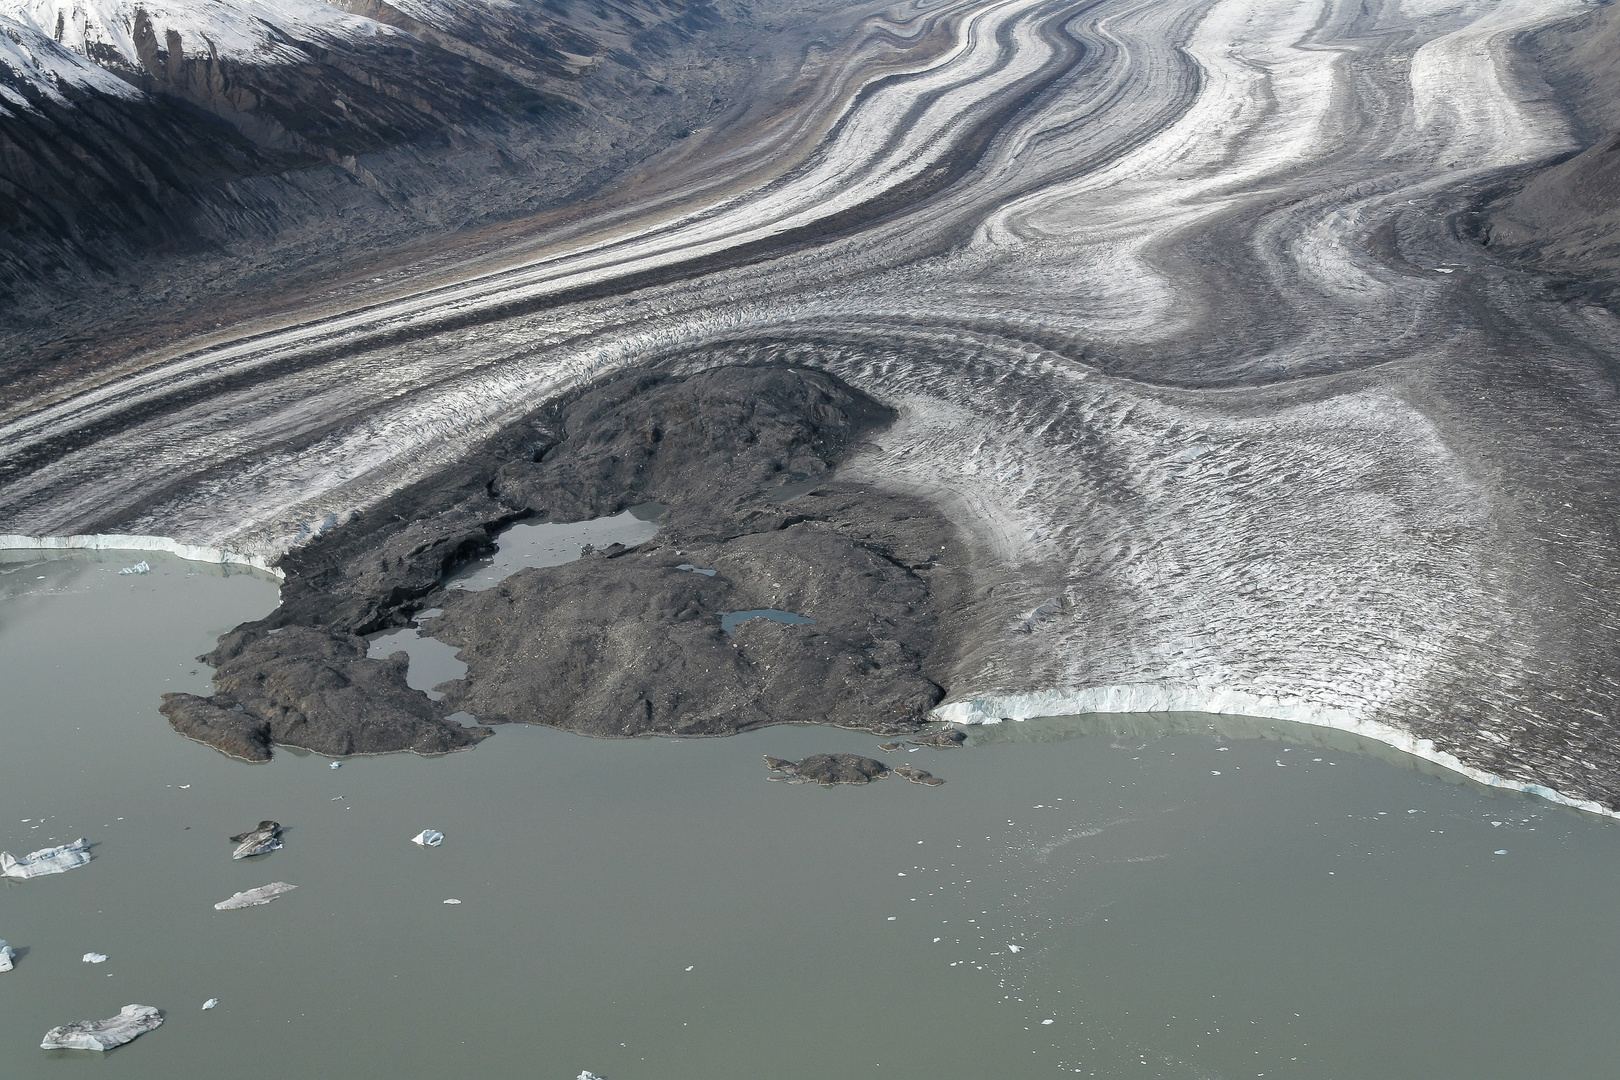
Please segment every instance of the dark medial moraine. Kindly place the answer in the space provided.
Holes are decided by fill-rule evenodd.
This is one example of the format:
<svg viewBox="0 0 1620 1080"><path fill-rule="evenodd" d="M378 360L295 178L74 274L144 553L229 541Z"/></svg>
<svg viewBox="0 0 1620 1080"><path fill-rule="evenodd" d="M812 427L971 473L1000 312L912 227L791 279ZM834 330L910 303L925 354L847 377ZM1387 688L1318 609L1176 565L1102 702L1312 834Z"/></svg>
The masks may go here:
<svg viewBox="0 0 1620 1080"><path fill-rule="evenodd" d="M491 732L445 719L462 710L488 723L537 723L594 735L723 735L781 722L819 722L882 733L915 733L945 692L935 680L950 652L945 619L964 596L963 560L951 525L925 502L831 479L833 468L893 419L891 411L826 374L782 366L718 367L693 374L662 371L620 378L544 407L455 468L408 490L284 559L283 603L269 618L233 629L204 660L216 666L213 697L165 694L163 711L177 731L245 760L264 760L278 743L335 755L408 750L431 755L471 746ZM440 588L445 573L494 547L494 535L517 519L573 521L608 515L651 500L667 504L657 538L630 550L616 546L564 565L524 569L482 593ZM467 677L441 685L442 702L405 686L406 658L368 659L363 634L408 622L414 611L444 609L422 632L459 648ZM724 633L722 614L757 609L792 611L812 621L793 625L753 618ZM786 503L769 498L781 484L826 478L826 482ZM718 571L712 577L679 569L693 564Z"/></svg>

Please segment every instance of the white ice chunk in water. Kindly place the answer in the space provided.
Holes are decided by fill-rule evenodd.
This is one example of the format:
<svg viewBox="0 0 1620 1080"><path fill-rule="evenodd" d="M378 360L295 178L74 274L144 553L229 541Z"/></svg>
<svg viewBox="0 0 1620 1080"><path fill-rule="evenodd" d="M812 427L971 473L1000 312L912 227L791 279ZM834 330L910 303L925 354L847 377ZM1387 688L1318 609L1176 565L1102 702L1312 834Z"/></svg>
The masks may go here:
<svg viewBox="0 0 1620 1080"><path fill-rule="evenodd" d="M1009 943L1008 948L1010 953L1016 954L1022 951L1023 947Z"/></svg>
<svg viewBox="0 0 1620 1080"><path fill-rule="evenodd" d="M52 848L38 850L20 859L7 852L0 851L0 876L19 879L24 879L59 873L85 865L92 859L86 840L80 838L72 842Z"/></svg>
<svg viewBox="0 0 1620 1080"><path fill-rule="evenodd" d="M14 964L15 952L4 939L0 939L0 972L4 972L13 970Z"/></svg>
<svg viewBox="0 0 1620 1080"><path fill-rule="evenodd" d="M575 1080L607 1080L606 1077L599 1076L586 1069Z"/></svg>
<svg viewBox="0 0 1620 1080"><path fill-rule="evenodd" d="M210 1010L216 1007L219 1003L219 998L210 998L201 1005L202 1010Z"/></svg>
<svg viewBox="0 0 1620 1080"><path fill-rule="evenodd" d="M146 574L150 572L152 567L144 560L131 566L123 568L117 572L121 575L135 575Z"/></svg>
<svg viewBox="0 0 1620 1080"><path fill-rule="evenodd" d="M342 763L337 761L331 762L329 767L334 770L342 767Z"/></svg>
<svg viewBox="0 0 1620 1080"><path fill-rule="evenodd" d="M118 1015L103 1021L82 1020L50 1029L40 1045L42 1049L78 1049L104 1051L124 1044L144 1033L160 1026L164 1022L161 1013L154 1007L136 1004L131 1004L123 1007Z"/></svg>
<svg viewBox="0 0 1620 1080"><path fill-rule="evenodd" d="M459 905L463 903L460 899L450 898L443 901L443 904L448 905Z"/></svg>
<svg viewBox="0 0 1620 1080"><path fill-rule="evenodd" d="M106 954L97 953L92 951L83 955L82 962L93 964L98 964L106 962L109 958Z"/></svg>
<svg viewBox="0 0 1620 1080"><path fill-rule="evenodd" d="M431 829L425 829L412 838L412 842L420 846L440 846L444 839L444 833Z"/></svg>
<svg viewBox="0 0 1620 1080"><path fill-rule="evenodd" d="M235 894L231 897L214 905L215 910L236 910L265 904L298 887L284 882L273 882L266 885Z"/></svg>

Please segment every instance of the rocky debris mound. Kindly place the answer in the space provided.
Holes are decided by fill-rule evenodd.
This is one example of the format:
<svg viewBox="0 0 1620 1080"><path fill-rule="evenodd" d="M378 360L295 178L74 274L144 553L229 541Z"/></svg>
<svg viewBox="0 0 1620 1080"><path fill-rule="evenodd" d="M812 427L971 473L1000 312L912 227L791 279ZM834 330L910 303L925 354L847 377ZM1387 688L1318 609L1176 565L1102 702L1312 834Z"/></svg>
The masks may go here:
<svg viewBox="0 0 1620 1080"><path fill-rule="evenodd" d="M279 823L271 820L265 820L260 822L256 829L230 837L231 841L239 845L233 852L233 858L238 860L267 853L281 848L280 834L281 830Z"/></svg>
<svg viewBox="0 0 1620 1080"><path fill-rule="evenodd" d="M940 729L930 730L909 740L916 745L939 749L960 748L966 743L966 734L961 729L953 727L945 727Z"/></svg>
<svg viewBox="0 0 1620 1080"><path fill-rule="evenodd" d="M862 784L888 776L891 770L882 761L858 755L838 753L834 754L814 754L795 762L765 755L766 766L778 774L769 779L793 782L812 782L825 786L840 784Z"/></svg>
<svg viewBox="0 0 1620 1080"><path fill-rule="evenodd" d="M150 1006L131 1004L123 1007L117 1016L101 1021L81 1020L49 1029L40 1045L42 1049L75 1049L106 1051L129 1042L135 1038L162 1025L163 1017L159 1010Z"/></svg>
<svg viewBox="0 0 1620 1080"><path fill-rule="evenodd" d="M400 750L435 754L471 745L491 732L444 722L462 710L491 722L537 722L599 736L726 734L784 721L826 722L883 733L917 732L945 692L931 675L950 655L940 619L967 591L952 525L926 503L827 479L858 442L892 419L892 412L826 373L778 365L744 365L680 375L656 371L615 379L540 409L456 465L323 534L283 560L283 603L269 618L237 627L203 660L217 667L213 697L167 694L162 710L176 730L244 760L266 760L277 743L337 756ZM501 529L518 519L568 521L611 515L646 501L666 503L657 537L633 549L615 545L564 565L523 569L484 592L439 588L446 573L492 548ZM417 609L443 608L424 634L456 647L469 670L436 702L405 684L406 657L367 659L363 634L407 623ZM814 621L794 626L755 618L724 634L723 613L763 609L797 612ZM777 498L786 486L810 485L789 501Z"/></svg>
<svg viewBox="0 0 1620 1080"><path fill-rule="evenodd" d="M945 781L924 770L918 769L908 765L900 765L893 770L894 774L919 784L932 787L943 785Z"/></svg>
<svg viewBox="0 0 1620 1080"><path fill-rule="evenodd" d="M215 694L207 698L177 693L165 694L161 710L177 731L246 761L269 759L272 744L294 746L333 756L406 750L434 755L464 748L491 734L490 730L447 722L439 704L405 684L408 659L402 652L383 660L367 658L367 642L357 635L295 625L275 633L234 631L203 659L219 668L214 675Z"/></svg>

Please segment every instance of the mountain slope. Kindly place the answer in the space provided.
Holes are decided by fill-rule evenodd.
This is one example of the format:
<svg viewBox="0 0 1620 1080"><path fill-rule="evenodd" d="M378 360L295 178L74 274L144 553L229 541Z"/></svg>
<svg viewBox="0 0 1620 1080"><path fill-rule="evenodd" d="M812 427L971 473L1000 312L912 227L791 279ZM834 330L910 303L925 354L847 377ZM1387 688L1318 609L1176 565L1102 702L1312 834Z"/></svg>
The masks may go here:
<svg viewBox="0 0 1620 1080"><path fill-rule="evenodd" d="M117 312L235 290L261 290L290 271L318 265L321 272L388 246L549 208L578 197L712 118L756 68L718 9L707 2L593 4L358 0L340 7L311 0L0 0L0 310L13 330L8 352L33 355L31 346Z"/></svg>

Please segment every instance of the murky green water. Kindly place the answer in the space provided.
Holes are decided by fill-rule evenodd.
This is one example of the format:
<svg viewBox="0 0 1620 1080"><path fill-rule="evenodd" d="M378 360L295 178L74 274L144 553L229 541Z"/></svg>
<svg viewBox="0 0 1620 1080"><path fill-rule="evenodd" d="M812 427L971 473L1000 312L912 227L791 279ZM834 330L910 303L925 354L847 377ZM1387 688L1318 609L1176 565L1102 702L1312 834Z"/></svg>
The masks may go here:
<svg viewBox="0 0 1620 1080"><path fill-rule="evenodd" d="M1620 969L1617 836L1609 823L1445 780L1331 744L1232 736L1302 734L1282 725L1175 718L1189 732L1158 738L1162 719L1053 720L979 730L969 750L877 755L921 764L949 781L935 790L894 780L836 790L768 783L760 756L877 748L875 738L822 728L780 728L724 740L597 742L543 729L505 728L475 751L432 760L400 755L345 762L281 751L270 765L246 766L172 734L154 708L163 689L203 689L208 672L192 660L220 631L273 605L274 583L145 554L153 574L121 579L111 572L137 557L65 557L0 567L0 846L18 854L85 834L96 846L93 864L56 877L0 885L0 934L23 953L0 981L0 1076L125 1078L576 1077L584 1068L614 1080L890 1077L1458 1078L1509 1077L1611 1078L1620 1073L1614 973ZM107 1056L36 1048L49 1026L113 1013L131 1001L163 1008L167 1024ZM285 850L234 863L228 838L267 816L287 825ZM300 887L264 908L215 913L214 902L277 879ZM408 842L428 826L448 837L432 850Z"/></svg>

